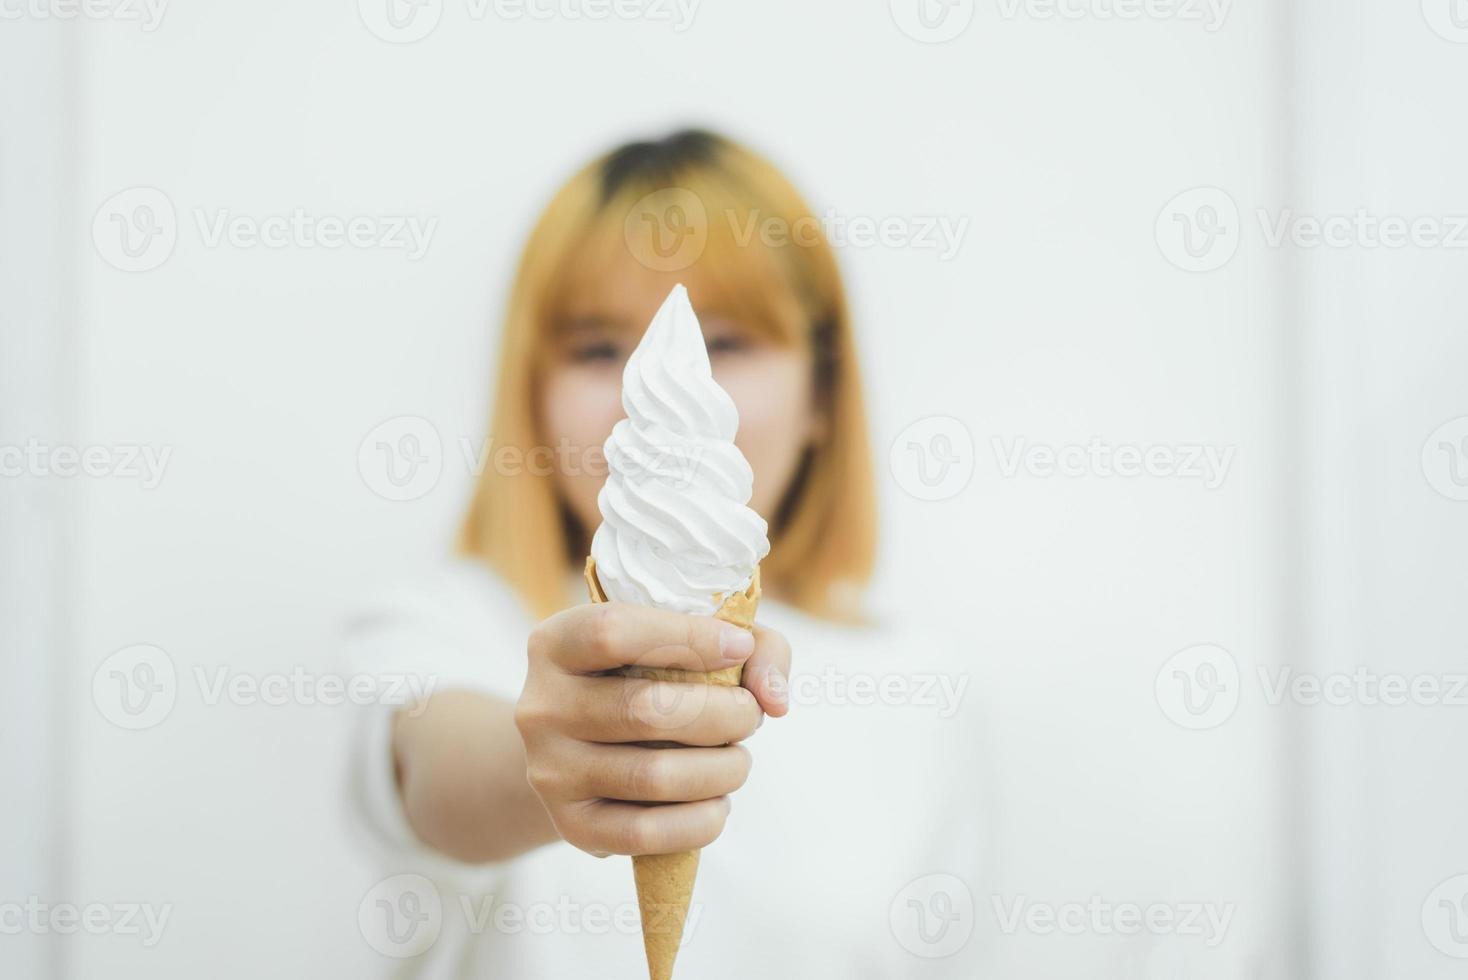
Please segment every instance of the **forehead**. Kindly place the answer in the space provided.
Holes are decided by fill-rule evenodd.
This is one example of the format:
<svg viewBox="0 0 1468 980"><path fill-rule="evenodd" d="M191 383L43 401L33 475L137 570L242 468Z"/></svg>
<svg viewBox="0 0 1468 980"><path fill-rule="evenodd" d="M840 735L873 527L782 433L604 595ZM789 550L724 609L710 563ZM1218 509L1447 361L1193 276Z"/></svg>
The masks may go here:
<svg viewBox="0 0 1468 980"><path fill-rule="evenodd" d="M696 262L672 271L649 268L618 234L592 233L568 254L549 298L549 324L557 327L578 324L642 331L676 285L685 285L696 313L702 318L728 317L786 343L801 335L804 318L793 293L766 256L751 254L756 249L730 250L708 248Z"/></svg>
<svg viewBox="0 0 1468 980"><path fill-rule="evenodd" d="M645 327L674 286L682 282L688 289L696 311L704 311L697 277L648 270L628 255L588 255L583 252L569 262L558 294L554 320L594 319L616 325Z"/></svg>
<svg viewBox="0 0 1468 980"><path fill-rule="evenodd" d="M565 335L590 330L611 330L641 335L676 284L684 285L697 315L707 328L712 321L731 319L757 329L768 329L750 318L751 311L740 304L731 303L727 292L719 282L695 268L664 272L648 269L629 256L605 256L599 261L573 261L561 287L548 325L553 333ZM751 282L750 292L759 288Z"/></svg>

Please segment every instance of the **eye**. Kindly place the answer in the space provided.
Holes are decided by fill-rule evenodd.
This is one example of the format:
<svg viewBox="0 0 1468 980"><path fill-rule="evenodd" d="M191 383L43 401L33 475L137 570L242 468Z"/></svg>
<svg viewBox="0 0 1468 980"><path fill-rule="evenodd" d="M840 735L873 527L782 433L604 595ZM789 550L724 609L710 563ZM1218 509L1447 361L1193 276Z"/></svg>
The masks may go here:
<svg viewBox="0 0 1468 980"><path fill-rule="evenodd" d="M738 353L748 349L750 345L745 337L739 334L730 332L706 337L706 346L711 356L717 356L723 354Z"/></svg>
<svg viewBox="0 0 1468 980"><path fill-rule="evenodd" d="M756 339L744 323L731 316L715 314L711 314L702 318L706 347L711 357L740 354L748 351L756 345Z"/></svg>
<svg viewBox="0 0 1468 980"><path fill-rule="evenodd" d="M568 351L568 359L574 363L614 363L624 359L624 354L616 343L604 340L573 344Z"/></svg>

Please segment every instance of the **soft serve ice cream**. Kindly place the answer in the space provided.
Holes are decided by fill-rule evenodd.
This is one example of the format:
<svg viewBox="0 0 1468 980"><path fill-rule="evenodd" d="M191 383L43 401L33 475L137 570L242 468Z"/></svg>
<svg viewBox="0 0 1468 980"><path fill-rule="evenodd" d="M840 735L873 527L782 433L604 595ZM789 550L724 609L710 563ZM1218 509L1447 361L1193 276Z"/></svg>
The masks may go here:
<svg viewBox="0 0 1468 980"><path fill-rule="evenodd" d="M609 599L700 615L714 614L724 597L747 588L758 564L769 550L766 521L748 507L753 481L752 469L734 443L739 417L731 397L714 381L702 331L681 283L671 291L624 368L622 402L628 417L618 422L604 446L610 472L597 500L603 520L590 546L600 584Z"/></svg>

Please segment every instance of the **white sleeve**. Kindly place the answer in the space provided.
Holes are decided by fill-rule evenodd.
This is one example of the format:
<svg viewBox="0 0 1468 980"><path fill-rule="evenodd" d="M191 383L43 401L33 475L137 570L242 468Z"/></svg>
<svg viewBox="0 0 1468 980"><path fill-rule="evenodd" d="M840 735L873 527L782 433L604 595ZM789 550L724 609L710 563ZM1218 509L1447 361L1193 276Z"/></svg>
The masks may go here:
<svg viewBox="0 0 1468 980"><path fill-rule="evenodd" d="M400 707L434 691L454 689L478 691L513 702L517 699L526 674L525 643L532 622L511 591L492 573L478 564L459 562L365 604L348 620L344 645L345 671L350 682L373 685L381 699L357 709L349 765L348 803L351 821L368 839L368 846L383 858L435 877L460 879L467 886L493 869L460 863L424 845L409 826L398 791L391 744L393 715Z"/></svg>

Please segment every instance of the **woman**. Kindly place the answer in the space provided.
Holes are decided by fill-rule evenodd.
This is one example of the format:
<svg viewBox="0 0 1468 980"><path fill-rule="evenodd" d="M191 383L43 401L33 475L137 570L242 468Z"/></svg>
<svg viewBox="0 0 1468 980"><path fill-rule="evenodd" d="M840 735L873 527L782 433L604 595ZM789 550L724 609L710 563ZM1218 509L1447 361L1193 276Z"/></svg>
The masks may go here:
<svg viewBox="0 0 1468 980"><path fill-rule="evenodd" d="M954 953L954 906L914 880L940 872L971 881L977 831L962 774L973 773L963 705L931 703L933 690L964 690L936 646L863 623L862 591L875 557L875 495L851 325L834 256L807 204L773 165L743 147L707 132L688 131L615 149L576 174L549 204L525 247L505 321L490 455L462 530L463 560L374 610L353 633L356 672L418 672L436 693L424 703L374 713L362 737L357 802L400 877L381 886L386 933L368 937L383 953L413 956L424 976L637 977L644 969L629 862L595 857L706 848L678 962L685 977L962 975L971 967ZM716 378L739 408L738 445L756 473L751 506L769 521L771 550L761 567L765 596L755 634L721 630L717 620L620 605L588 606L580 571L599 517L596 497L607 471L598 449L620 416L621 367L664 297L681 281L699 313ZM641 712L627 680L606 673L657 647L691 670L744 662L743 688L721 691L676 737L680 750L642 747L671 734ZM428 924L405 941L412 920Z"/></svg>

